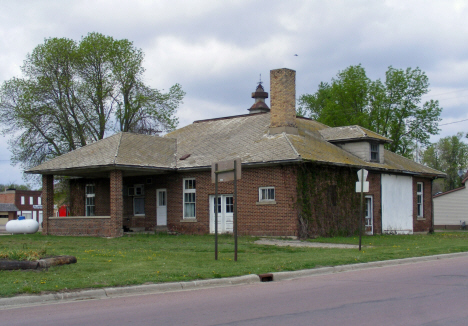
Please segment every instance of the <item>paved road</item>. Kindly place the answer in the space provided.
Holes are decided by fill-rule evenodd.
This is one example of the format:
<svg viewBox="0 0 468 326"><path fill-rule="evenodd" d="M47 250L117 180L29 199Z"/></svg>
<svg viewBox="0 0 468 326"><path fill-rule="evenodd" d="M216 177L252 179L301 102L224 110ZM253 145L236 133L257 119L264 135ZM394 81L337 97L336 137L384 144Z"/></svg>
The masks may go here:
<svg viewBox="0 0 468 326"><path fill-rule="evenodd" d="M100 325L250 325L380 325L416 325L435 326L468 325L468 256L451 259L308 277L295 280L189 291L64 303L0 310L0 325Z"/></svg>

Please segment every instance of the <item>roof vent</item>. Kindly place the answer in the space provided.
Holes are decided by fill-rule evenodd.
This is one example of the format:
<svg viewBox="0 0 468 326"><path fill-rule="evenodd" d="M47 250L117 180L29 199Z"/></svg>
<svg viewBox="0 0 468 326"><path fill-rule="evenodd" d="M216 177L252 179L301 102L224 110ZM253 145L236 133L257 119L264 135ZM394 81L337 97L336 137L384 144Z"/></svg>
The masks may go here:
<svg viewBox="0 0 468 326"><path fill-rule="evenodd" d="M187 154L183 155L183 156L178 159L180 160L184 160L191 156L191 154Z"/></svg>

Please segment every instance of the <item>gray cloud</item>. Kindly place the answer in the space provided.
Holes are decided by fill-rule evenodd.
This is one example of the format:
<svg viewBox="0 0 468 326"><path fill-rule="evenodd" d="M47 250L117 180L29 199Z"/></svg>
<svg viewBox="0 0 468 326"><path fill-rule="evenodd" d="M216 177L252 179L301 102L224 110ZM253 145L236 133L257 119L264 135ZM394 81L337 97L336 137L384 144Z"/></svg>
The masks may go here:
<svg viewBox="0 0 468 326"><path fill-rule="evenodd" d="M388 66L402 68L419 66L429 76L432 91L427 98L438 98L432 95L441 94L440 102L444 108L443 123L465 119L468 98L463 91L468 83L468 26L466 22L468 7L464 1L408 1L402 0L376 1L370 0L348 1L267 0L247 1L190 0L154 1L18 1L3 2L0 14L0 82L20 74L20 67L28 52L49 37L66 37L77 40L88 33L95 31L118 38L128 38L145 52L146 81L155 88L167 89L175 83L180 83L187 94L179 113L181 127L198 119L246 113L252 103L251 94L261 73L265 88L269 90L269 70L284 67L295 69L297 73L297 94L314 93L320 81L330 81L337 73L350 65L362 63L371 79L384 78ZM468 129L468 124L460 123L443 129L441 136ZM4 142L0 142L0 154L8 156ZM17 167L11 174L15 180L22 178ZM444 93L458 91L448 96ZM0 182L9 182L0 177Z"/></svg>

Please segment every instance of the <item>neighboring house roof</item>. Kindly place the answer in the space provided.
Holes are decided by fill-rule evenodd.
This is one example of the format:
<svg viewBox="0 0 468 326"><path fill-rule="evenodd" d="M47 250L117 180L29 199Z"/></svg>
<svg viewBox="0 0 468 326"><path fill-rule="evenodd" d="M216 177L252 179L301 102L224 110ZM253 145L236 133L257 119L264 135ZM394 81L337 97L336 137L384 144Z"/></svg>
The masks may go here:
<svg viewBox="0 0 468 326"><path fill-rule="evenodd" d="M385 142L389 143L393 141L385 137L358 125L354 125L352 126L348 126L328 128L320 131L321 135L328 141L330 142L353 141L372 140L380 142Z"/></svg>
<svg viewBox="0 0 468 326"><path fill-rule="evenodd" d="M384 163L367 162L331 143L326 139L379 139L382 143L389 140L362 127L352 126L348 128L332 128L310 119L297 117L298 135L282 133L269 136L270 112L213 119L196 121L192 124L174 131L162 137L124 133L120 133L51 160L27 171L27 173L81 175L113 169L122 169L127 175L131 175L131 171L139 170L144 172L155 173L159 170L192 169L209 168L213 162L241 158L243 164L269 164L281 162L308 161L344 166L363 167L374 170L444 177L445 174L388 151L384 152Z"/></svg>
<svg viewBox="0 0 468 326"><path fill-rule="evenodd" d="M5 212L16 211L20 210L15 206L17 205L10 203L0 203L0 211Z"/></svg>
<svg viewBox="0 0 468 326"><path fill-rule="evenodd" d="M468 171L465 175L465 176L461 183L462 185L462 186L457 188L440 193L437 194L432 197L434 198L439 197L447 194L455 192L461 190L466 189L465 184L468 179Z"/></svg>

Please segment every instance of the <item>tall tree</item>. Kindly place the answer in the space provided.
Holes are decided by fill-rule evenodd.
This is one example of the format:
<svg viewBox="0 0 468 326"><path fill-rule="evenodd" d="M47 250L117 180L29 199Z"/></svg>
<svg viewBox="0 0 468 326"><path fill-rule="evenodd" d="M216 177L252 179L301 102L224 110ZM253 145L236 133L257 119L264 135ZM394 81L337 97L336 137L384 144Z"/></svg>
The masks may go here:
<svg viewBox="0 0 468 326"><path fill-rule="evenodd" d="M45 160L62 154L103 138L108 134L117 131L125 131L150 134L173 130L178 122L175 113L185 94L179 84L173 85L168 92L162 92L145 84L143 80L143 52L127 40L116 40L98 33L90 33L78 42L64 38L49 38L35 48L27 57L22 68L22 78L13 78L3 83L0 89L0 122L3 134L11 136L10 147L13 154L12 161L26 168L39 164Z"/></svg>
<svg viewBox="0 0 468 326"><path fill-rule="evenodd" d="M437 170L447 173L447 177L444 181L444 191L450 190L461 186L462 176L459 175L460 171L465 171L468 165L468 145L461 140L463 137L463 133L459 132L456 135L442 138L436 143L431 144L423 153L423 163Z"/></svg>
<svg viewBox="0 0 468 326"><path fill-rule="evenodd" d="M417 143L428 145L430 136L438 133L438 125L441 109L437 101L430 100L421 105L422 96L428 93L429 82L427 76L418 68L396 69L390 66L387 71L385 81L378 80L373 81L368 78L364 69L361 65L351 66L340 72L328 83L320 83L317 92L313 94L305 94L300 97L300 112L332 127L351 125L360 125L390 138L393 142L387 146L389 150L410 158Z"/></svg>

